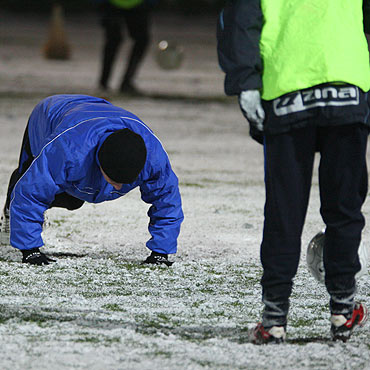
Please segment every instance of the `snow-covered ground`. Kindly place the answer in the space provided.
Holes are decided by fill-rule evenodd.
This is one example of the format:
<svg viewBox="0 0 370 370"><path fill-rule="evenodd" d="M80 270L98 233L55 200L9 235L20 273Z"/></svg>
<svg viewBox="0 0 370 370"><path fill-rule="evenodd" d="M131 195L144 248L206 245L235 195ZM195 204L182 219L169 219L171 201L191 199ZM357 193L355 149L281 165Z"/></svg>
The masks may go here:
<svg viewBox="0 0 370 370"><path fill-rule="evenodd" d="M20 252L3 246L0 255L0 369L284 369L370 369L370 334L368 325L347 343L332 343L329 338L328 294L309 274L305 265L305 247L313 235L323 227L318 211L319 205L316 170L303 239L302 258L292 298L287 344L277 346L254 346L248 342L247 330L259 320L261 312L259 246L262 231L264 196L262 148L248 137L248 128L234 99L223 97L223 76L218 67L215 48L215 20L211 18L185 18L156 15L153 21L153 44L136 83L149 96L142 98L125 98L113 92L105 95L116 104L134 112L146 122L161 139L170 156L173 167L179 177L185 217L172 268L140 266L140 262L149 254L144 242L148 239L146 211L149 207L141 201L137 190L118 200L98 205L84 205L79 211L50 210L48 215L51 226L44 231L45 251L57 259L57 263L40 268L20 264ZM66 18L66 30L72 49L72 59L68 61L50 61L43 58L41 51L48 35L48 18L41 16L16 16L5 13L0 25L0 203L4 201L8 179L17 163L22 134L32 108L42 98L55 93L76 93L95 94L102 38L97 19L90 15L82 20L74 15ZM154 61L155 43L162 39L174 40L185 49L185 62L180 70L168 72L160 70ZM358 298L370 305L369 289L370 279L368 274L359 281ZM111 87L118 87L121 70L118 64ZM366 227L363 238L369 244L370 233ZM364 213L369 218L369 202L364 205Z"/></svg>

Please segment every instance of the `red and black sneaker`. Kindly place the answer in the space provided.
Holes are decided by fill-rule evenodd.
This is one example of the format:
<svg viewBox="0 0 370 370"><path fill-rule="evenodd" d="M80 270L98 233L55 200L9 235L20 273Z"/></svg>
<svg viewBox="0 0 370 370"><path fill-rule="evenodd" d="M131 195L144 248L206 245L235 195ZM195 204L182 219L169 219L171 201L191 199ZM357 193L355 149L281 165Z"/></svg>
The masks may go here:
<svg viewBox="0 0 370 370"><path fill-rule="evenodd" d="M266 344L270 343L277 344L284 342L286 337L286 331L284 326L274 326L270 328L265 329L262 323L258 323L256 327L250 331L250 335L249 336L252 343L257 344Z"/></svg>
<svg viewBox="0 0 370 370"><path fill-rule="evenodd" d="M333 340L341 340L345 342L349 339L352 333L355 328L363 326L367 320L368 316L368 311L365 305L361 303L356 302L354 310L353 311L352 316L349 320L343 315L332 315L330 320L332 325L331 326L331 335Z"/></svg>

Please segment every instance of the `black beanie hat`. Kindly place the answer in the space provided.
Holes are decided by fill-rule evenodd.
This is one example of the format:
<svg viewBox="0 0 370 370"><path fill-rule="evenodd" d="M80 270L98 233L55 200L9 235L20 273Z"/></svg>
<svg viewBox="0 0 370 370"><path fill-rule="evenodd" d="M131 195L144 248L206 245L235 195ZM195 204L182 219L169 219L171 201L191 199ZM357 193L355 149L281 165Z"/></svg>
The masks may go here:
<svg viewBox="0 0 370 370"><path fill-rule="evenodd" d="M98 154L98 158L102 169L109 178L115 182L126 184L134 182L143 168L145 164L147 152L144 141L141 136L126 128L117 131L108 136L100 147Z"/></svg>

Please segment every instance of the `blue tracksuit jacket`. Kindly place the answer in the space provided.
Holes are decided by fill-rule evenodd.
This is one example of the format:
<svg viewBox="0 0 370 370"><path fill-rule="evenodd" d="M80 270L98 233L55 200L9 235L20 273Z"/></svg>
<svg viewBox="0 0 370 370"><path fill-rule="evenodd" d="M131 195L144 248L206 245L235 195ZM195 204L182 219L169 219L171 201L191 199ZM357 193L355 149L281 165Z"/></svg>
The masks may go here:
<svg viewBox="0 0 370 370"><path fill-rule="evenodd" d="M22 250L44 246L41 236L44 211L48 209L56 194L65 192L79 199L92 203L98 203L119 198L139 186L143 201L152 204L147 214L150 218L149 231L152 236L147 245L148 249L161 253L177 253L177 241L183 216L177 178L171 168L168 156L159 140L153 133L137 116L102 99L83 95L57 95L46 98L37 105L29 118L28 130L31 149L34 159L31 165L14 187L11 197L10 209L11 245ZM99 167L97 155L98 150L108 135L123 128L127 128L142 136L147 148L147 161L135 183L126 184L118 191L105 181Z"/></svg>

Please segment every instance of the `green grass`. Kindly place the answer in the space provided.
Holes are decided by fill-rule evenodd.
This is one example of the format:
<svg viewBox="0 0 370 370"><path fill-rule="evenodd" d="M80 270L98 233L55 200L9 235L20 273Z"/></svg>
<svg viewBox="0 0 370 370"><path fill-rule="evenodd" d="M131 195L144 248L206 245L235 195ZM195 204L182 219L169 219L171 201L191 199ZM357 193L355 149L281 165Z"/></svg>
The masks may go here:
<svg viewBox="0 0 370 370"><path fill-rule="evenodd" d="M251 260L237 264L224 261L212 262L176 262L171 268L141 265L132 261L128 262L118 256L106 258L91 258L87 256L80 258L60 258L57 263L42 268L0 261L0 282L5 289L0 299L0 331L11 333L13 339L34 346L56 343L66 354L71 353L72 344L78 345L79 351L89 350L118 351L134 361L136 354L148 361L168 361L168 368L175 368L182 361L195 368L224 368L226 357L234 369L243 368L243 360L237 356L239 346L249 345L248 331L261 317L261 296L260 281L262 270L258 262ZM322 361L305 353L304 347L310 352L310 345L319 345L329 352L338 347L346 348L355 358L356 367L365 364L369 349L370 335L366 329L354 338L353 348L339 343L334 345L329 339L328 298L323 285L317 285L303 266L298 273L292 296L288 330L288 345L295 346L297 363L308 364L314 368L330 368L335 360L324 358L328 367L322 366ZM249 347L248 351L266 355L266 350L262 347ZM222 358L213 355L206 355L212 348L223 354ZM366 287L359 286L359 294L366 295ZM357 356L359 345L364 352Z"/></svg>

